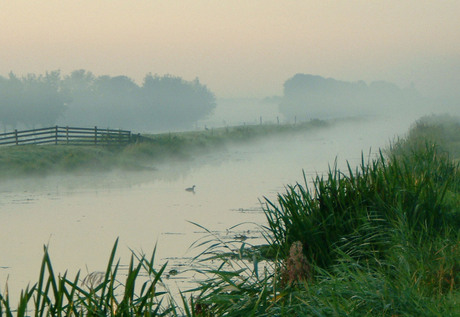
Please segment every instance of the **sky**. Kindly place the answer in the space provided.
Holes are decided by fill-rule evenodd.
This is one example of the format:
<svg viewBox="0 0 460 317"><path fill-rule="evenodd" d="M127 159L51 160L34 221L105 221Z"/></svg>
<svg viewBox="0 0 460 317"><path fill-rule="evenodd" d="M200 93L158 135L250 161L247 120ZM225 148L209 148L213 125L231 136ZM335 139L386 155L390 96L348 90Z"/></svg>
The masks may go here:
<svg viewBox="0 0 460 317"><path fill-rule="evenodd" d="M7 76L11 71L18 75L30 73L42 74L47 71L60 70L64 75L78 69L85 69L97 75L126 75L141 84L146 74L173 75L189 80L197 78L220 98L262 97L282 94L284 82L297 73L307 73L349 81L363 80L367 82L382 80L393 82L402 87L413 85L429 96L446 95L460 97L460 8L460 0L429 1L423 0L339 0L335 1L323 0L130 0L0 0L0 76Z"/></svg>

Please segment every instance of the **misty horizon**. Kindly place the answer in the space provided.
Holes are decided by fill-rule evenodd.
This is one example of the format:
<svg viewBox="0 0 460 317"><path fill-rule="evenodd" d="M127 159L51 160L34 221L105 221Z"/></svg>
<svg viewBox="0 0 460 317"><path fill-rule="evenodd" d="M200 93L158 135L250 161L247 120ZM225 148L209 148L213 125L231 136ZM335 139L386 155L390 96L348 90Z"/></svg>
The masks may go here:
<svg viewBox="0 0 460 317"><path fill-rule="evenodd" d="M460 23L458 17L460 2L451 0L441 2L424 1L346 2L298 1L286 3L270 0L258 3L223 0L216 2L189 0L179 2L123 1L91 1L65 2L57 0L34 2L20 0L0 2L0 19L4 26L0 31L0 75L7 76L10 71L21 75L59 69L65 74L77 69L88 69L98 75L127 76L140 85L146 72L151 71L160 75L171 74L191 81L197 77L220 98L261 98L272 95L282 95L283 81L297 73L313 74L349 82L382 80L394 83L403 89L413 85L428 98L459 99L460 71Z"/></svg>
<svg viewBox="0 0 460 317"><path fill-rule="evenodd" d="M176 76L160 76L147 73L140 86L133 79L123 75L113 77L106 75L96 76L90 71L80 69L65 75L58 71L48 71L44 74L30 74L20 77L10 71L8 78L0 76L0 122L4 130L23 126L27 128L42 127L55 125L80 126L99 126L149 132L188 130L200 128L224 126L229 124L262 123L263 117L265 121L289 122L346 117L363 117L390 113L404 115L423 115L435 112L458 109L456 101L426 98L414 86L402 88L393 83L379 80L368 83L361 81L350 82L309 74L297 73L284 81L282 94L278 96L267 96L259 100L247 99L220 99L197 78L190 82Z"/></svg>

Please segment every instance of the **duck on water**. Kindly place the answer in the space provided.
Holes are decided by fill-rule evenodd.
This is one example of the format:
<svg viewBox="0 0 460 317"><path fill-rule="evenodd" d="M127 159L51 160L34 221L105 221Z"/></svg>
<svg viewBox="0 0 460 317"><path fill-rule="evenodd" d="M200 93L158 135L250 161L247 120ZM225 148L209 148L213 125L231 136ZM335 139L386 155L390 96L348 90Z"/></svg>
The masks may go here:
<svg viewBox="0 0 460 317"><path fill-rule="evenodd" d="M194 186L185 189L185 191L190 192L191 192L195 193L195 189L196 185L192 185Z"/></svg>

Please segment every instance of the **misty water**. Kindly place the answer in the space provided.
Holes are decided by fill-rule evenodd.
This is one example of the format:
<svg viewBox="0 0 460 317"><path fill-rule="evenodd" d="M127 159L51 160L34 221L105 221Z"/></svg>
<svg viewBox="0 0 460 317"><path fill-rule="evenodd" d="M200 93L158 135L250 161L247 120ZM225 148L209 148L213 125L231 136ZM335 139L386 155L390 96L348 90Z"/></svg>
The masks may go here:
<svg viewBox="0 0 460 317"><path fill-rule="evenodd" d="M400 119L396 120L387 118L346 122L300 134L272 138L243 145L229 147L225 150L198 156L189 162L164 164L149 172L118 172L84 175L51 176L38 179L20 179L0 182L0 215L1 223L0 240L0 290L3 291L7 280L11 297L26 285L37 281L43 252L43 246L48 245L52 262L56 272L68 271L71 278L80 268L83 276L92 271L104 271L114 242L119 237L118 257L122 264L128 264L132 250L149 256L157 243L157 253L155 261L158 266L169 260L168 270L175 269L180 273L168 282L182 288L187 288L192 277L180 274L188 268L188 260L198 252L189 246L206 233L190 222L197 223L228 239L244 234L248 239L248 243L262 243L255 224L264 225L265 221L260 202L266 197L274 201L278 192L283 192L285 185L303 181L302 170L308 179L325 172L337 157L338 167L344 167L347 160L354 166L360 162L362 151L365 157L374 156L379 147L385 147L397 135L404 135L413 121ZM253 223L228 231L232 226L244 222ZM183 190L196 184L195 194Z"/></svg>

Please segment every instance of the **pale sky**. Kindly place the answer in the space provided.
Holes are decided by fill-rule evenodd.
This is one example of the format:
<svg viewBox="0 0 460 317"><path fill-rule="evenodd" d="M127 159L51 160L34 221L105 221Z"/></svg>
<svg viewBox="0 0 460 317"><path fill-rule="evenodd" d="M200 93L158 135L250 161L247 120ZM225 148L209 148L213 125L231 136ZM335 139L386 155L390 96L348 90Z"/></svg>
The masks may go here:
<svg viewBox="0 0 460 317"><path fill-rule="evenodd" d="M413 82L417 88L428 94L444 93L456 94L460 85L460 1L430 0L335 1L319 0L149 0L0 0L0 75L5 76L11 71L19 75L43 73L58 69L65 75L76 69L86 69L97 75L127 75L140 84L147 73L176 75L188 80L198 78L219 97L260 97L281 94L284 81L297 73L306 73L350 81L388 80L404 87Z"/></svg>

